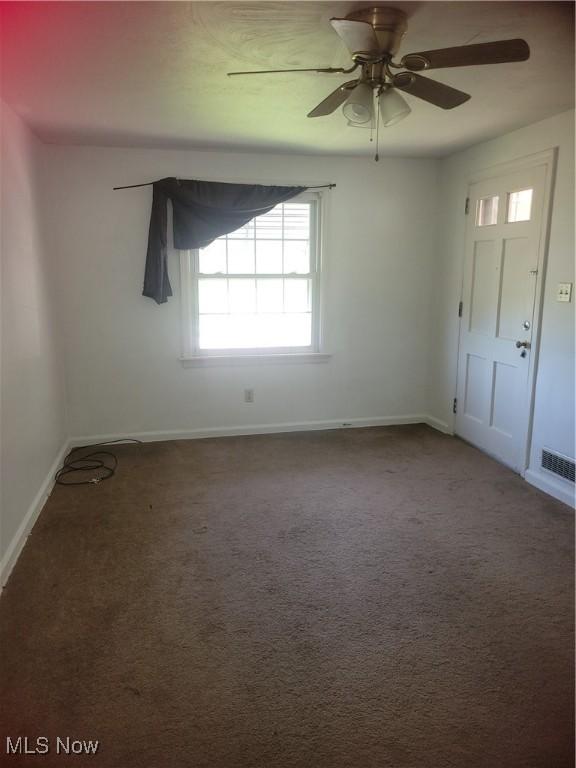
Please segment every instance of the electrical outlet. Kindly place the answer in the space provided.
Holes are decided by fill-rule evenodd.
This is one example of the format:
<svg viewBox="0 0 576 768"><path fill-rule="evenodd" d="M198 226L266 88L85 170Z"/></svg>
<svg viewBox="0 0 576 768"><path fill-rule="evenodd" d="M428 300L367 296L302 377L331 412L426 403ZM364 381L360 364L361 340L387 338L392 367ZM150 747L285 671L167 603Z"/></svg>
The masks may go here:
<svg viewBox="0 0 576 768"><path fill-rule="evenodd" d="M557 288L556 300L559 302L571 302L572 283L558 283Z"/></svg>
<svg viewBox="0 0 576 768"><path fill-rule="evenodd" d="M244 402L247 403L254 403L254 389L249 388L251 389L245 389L244 392Z"/></svg>

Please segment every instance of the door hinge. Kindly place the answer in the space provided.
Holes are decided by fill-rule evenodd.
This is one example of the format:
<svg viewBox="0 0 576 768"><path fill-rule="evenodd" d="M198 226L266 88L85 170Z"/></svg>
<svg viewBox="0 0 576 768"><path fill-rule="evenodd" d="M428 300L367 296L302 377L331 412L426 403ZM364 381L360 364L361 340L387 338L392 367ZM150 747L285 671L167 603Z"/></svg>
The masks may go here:
<svg viewBox="0 0 576 768"><path fill-rule="evenodd" d="M454 414L458 413L457 412L457 398L454 398L453 403L453 409L452 409Z"/></svg>
<svg viewBox="0 0 576 768"><path fill-rule="evenodd" d="M465 203L465 211L464 211L466 215L469 214L470 200L469 196L468 198L467 196Z"/></svg>
<svg viewBox="0 0 576 768"><path fill-rule="evenodd" d="M459 303L458 313L458 317L462 317L463 309L463 303L461 300Z"/></svg>

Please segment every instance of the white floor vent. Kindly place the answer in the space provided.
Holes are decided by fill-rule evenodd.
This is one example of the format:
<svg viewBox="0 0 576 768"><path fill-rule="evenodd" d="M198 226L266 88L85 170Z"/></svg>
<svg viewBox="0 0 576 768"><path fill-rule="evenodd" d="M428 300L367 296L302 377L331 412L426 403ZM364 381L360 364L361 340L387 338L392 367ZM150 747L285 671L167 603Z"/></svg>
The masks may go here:
<svg viewBox="0 0 576 768"><path fill-rule="evenodd" d="M575 461L554 453L545 449L542 450L541 464L542 468L574 483L575 481Z"/></svg>

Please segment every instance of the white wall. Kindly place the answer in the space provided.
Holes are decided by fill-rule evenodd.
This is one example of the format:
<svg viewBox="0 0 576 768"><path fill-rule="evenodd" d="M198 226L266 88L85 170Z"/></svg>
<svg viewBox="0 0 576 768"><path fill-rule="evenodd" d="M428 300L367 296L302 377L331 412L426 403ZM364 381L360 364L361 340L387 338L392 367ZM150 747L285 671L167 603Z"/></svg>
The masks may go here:
<svg viewBox="0 0 576 768"><path fill-rule="evenodd" d="M460 298L465 220L463 209L469 177L480 170L555 147L558 153L556 179L554 188L548 259L545 279L539 363L536 385L532 447L528 480L566 499L573 496L573 485L539 470L541 448L545 447L570 457L575 457L574 434L574 296L571 304L557 302L555 296L557 282L574 282L574 112L566 112L451 156L441 162L438 195L442 201L438 255L438 267L434 301L435 313L431 327L430 342L432 351L430 389L430 412L440 420L452 423L451 406L455 391L458 329L457 306Z"/></svg>
<svg viewBox="0 0 576 768"><path fill-rule="evenodd" d="M427 412L427 340L436 220L436 161L385 159L377 164L368 158L325 158L214 152L50 146L45 148L44 179L50 224L50 246L59 267L58 302L65 345L70 430L74 437L196 430L317 421L418 417ZM180 360L180 308L177 254L172 254L169 267L175 296L161 307L141 296L152 188L112 191L113 186L138 183L170 175L227 181L306 184L336 182L337 188L326 193L328 242L325 255L327 308L325 346L334 356L327 364L183 369ZM255 388L255 404L243 403L243 389Z"/></svg>
<svg viewBox="0 0 576 768"><path fill-rule="evenodd" d="M21 120L1 101L1 160L2 174L0 219L1 225L1 318L0 417L1 421L0 472L0 550L1 574L5 577L50 485L51 472L66 439L63 374L52 310L51 268L43 243L37 196L37 164L39 144Z"/></svg>

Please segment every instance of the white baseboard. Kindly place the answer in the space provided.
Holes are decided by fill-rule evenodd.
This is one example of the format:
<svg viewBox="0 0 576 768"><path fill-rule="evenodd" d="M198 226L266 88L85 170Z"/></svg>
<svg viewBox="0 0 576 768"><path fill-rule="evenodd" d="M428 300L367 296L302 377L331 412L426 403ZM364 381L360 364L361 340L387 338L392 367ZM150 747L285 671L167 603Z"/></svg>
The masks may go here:
<svg viewBox="0 0 576 768"><path fill-rule="evenodd" d="M571 507L575 508L575 492L573 484L534 470L529 469L524 473L524 478L527 482Z"/></svg>
<svg viewBox="0 0 576 768"><path fill-rule="evenodd" d="M330 430L334 429L372 427L424 423L441 431L448 431L447 425L434 418L423 415L402 415L400 416L344 419L332 420L248 425L180 430L137 432L118 434L104 434L71 438L70 446L76 446L112 440L119 440L132 438L147 442L194 439L280 433L303 431Z"/></svg>
<svg viewBox="0 0 576 768"><path fill-rule="evenodd" d="M4 587L31 531L54 486L54 477L69 449L69 441L66 441L58 453L45 478L39 490L27 511L16 533L12 539L0 563L0 587Z"/></svg>

